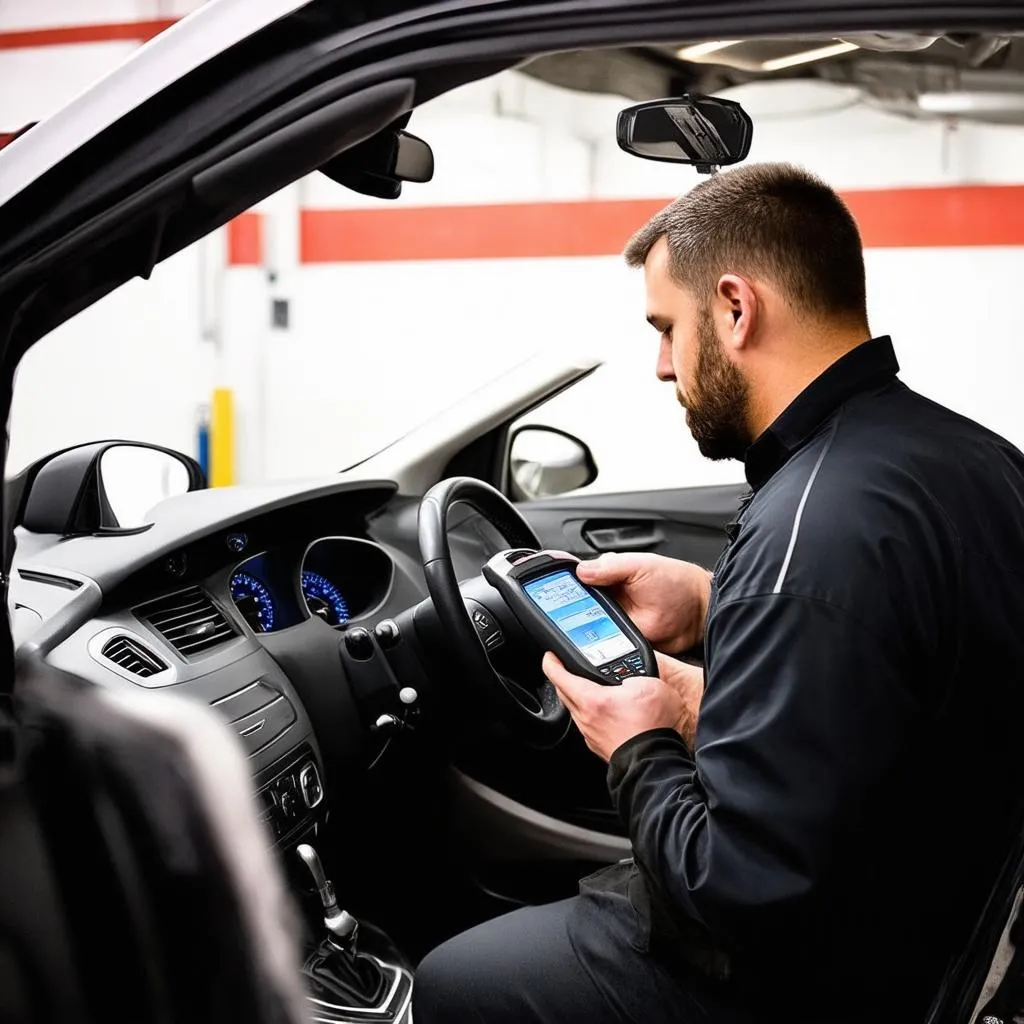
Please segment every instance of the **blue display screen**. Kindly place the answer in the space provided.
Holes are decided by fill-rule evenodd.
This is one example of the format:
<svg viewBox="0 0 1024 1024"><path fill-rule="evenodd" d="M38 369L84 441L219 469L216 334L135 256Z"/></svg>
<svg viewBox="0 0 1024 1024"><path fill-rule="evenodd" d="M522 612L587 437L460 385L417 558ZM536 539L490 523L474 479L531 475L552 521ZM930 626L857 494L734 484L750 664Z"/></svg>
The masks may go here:
<svg viewBox="0 0 1024 1024"><path fill-rule="evenodd" d="M524 584L524 590L537 607L550 619L591 664L598 666L611 662L637 649L634 644L611 618L603 607L579 582L569 571L562 570Z"/></svg>

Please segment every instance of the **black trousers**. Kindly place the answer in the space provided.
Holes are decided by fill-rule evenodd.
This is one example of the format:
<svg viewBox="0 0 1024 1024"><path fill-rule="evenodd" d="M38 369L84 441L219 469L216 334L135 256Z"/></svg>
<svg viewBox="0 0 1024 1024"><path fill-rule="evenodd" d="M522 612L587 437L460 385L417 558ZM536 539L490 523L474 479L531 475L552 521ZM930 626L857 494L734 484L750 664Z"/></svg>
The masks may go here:
<svg viewBox="0 0 1024 1024"><path fill-rule="evenodd" d="M695 979L680 978L642 950L646 942L638 940L641 927L628 899L610 894L580 896L553 904L520 910L478 926L439 946L422 961L416 973L412 1014L416 1024L538 1024L582 1022L599 1024L754 1024L754 1016L729 1004L719 989L712 992Z"/></svg>

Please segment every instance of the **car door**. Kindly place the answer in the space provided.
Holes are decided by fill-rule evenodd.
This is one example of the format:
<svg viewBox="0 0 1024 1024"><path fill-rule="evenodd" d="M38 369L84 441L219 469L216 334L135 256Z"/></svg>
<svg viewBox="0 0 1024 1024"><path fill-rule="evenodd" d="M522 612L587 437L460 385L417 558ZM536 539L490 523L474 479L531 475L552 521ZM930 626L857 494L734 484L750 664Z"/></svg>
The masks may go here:
<svg viewBox="0 0 1024 1024"><path fill-rule="evenodd" d="M701 38L729 38L737 31L771 34L927 29L939 21L965 28L990 22L1008 30L1022 24L1020 5L1009 2L946 5L938 15L935 5L913 0L888 5L799 3L784 5L742 0L695 5L672 2L453 2L416 5L393 2L378 5L274 0L210 4L82 101L4 148L0 184L0 415L7 421L14 367L34 341L133 276L147 276L158 263L291 181L453 84L540 52L576 47ZM709 563L743 488L739 487L535 499L523 507L544 541L584 552L640 546ZM9 617L0 615L0 705L7 705L14 663ZM14 540L5 529L0 582L4 588ZM54 973L54 958L39 961Z"/></svg>
<svg viewBox="0 0 1024 1024"><path fill-rule="evenodd" d="M608 494L589 494L528 500L520 503L520 509L536 531L544 546L565 550L581 558L592 557L605 552L649 552L693 562L710 569L714 566L726 543L726 527L735 517L741 497L748 490L745 484L726 485Z"/></svg>

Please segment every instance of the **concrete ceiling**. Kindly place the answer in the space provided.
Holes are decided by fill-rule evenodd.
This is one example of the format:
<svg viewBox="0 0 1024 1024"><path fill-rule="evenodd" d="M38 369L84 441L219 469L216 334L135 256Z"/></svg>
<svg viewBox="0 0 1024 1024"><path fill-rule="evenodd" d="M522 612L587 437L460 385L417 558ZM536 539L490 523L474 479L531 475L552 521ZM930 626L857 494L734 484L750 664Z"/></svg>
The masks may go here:
<svg viewBox="0 0 1024 1024"><path fill-rule="evenodd" d="M1024 125L1024 38L981 36L926 37L920 36L857 37L846 39L755 39L740 41L700 55L702 41L682 42L675 46L601 50L539 57L521 66L523 71L550 83L577 90L617 95L639 100L690 92L715 93L749 82L806 79L856 87L871 104L908 117L929 119L954 117L977 122ZM846 52L782 68L794 56L825 47Z"/></svg>

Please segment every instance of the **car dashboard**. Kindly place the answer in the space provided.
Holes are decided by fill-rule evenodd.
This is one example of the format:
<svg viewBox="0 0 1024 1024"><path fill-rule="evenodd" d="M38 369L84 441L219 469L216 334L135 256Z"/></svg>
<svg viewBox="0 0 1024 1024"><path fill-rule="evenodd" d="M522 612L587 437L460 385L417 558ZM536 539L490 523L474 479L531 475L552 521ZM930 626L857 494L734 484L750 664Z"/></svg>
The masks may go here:
<svg viewBox="0 0 1024 1024"><path fill-rule="evenodd" d="M148 558L144 536L63 538L20 537L11 590L15 616L28 647L35 645L51 666L103 687L170 691L209 705L237 734L251 765L264 820L277 845L293 845L314 829L343 785L379 757L383 743L372 733L373 713L361 703L359 668L347 657L345 638L361 625L364 633L423 599L425 591L417 562L398 547L372 536L375 516L394 519L393 488L335 487L325 494L298 493L263 510L254 501L245 515L222 518L211 509L206 525L179 529L177 544L156 524L151 532ZM323 750L317 736L326 736L330 750Z"/></svg>

